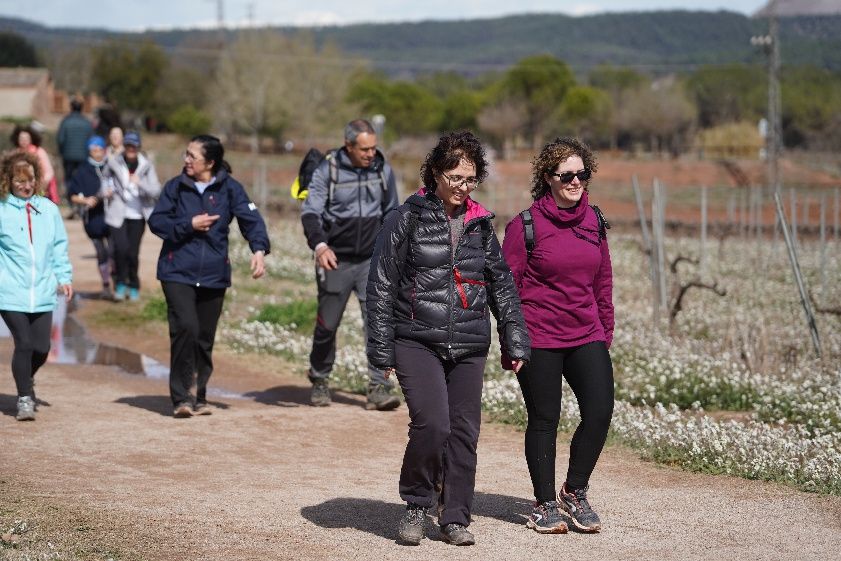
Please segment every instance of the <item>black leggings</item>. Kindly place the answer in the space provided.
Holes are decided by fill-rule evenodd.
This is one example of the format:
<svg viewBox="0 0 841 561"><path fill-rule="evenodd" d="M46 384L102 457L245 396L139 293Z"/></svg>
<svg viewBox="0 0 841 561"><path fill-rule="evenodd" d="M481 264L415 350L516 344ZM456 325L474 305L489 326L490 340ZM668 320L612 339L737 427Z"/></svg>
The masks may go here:
<svg viewBox="0 0 841 561"><path fill-rule="evenodd" d="M118 284L124 284L131 288L139 288L138 266L141 240L145 230L145 219L125 219L120 228L109 227L116 272L114 281Z"/></svg>
<svg viewBox="0 0 841 561"><path fill-rule="evenodd" d="M528 422L525 437L525 454L537 502L555 500L555 466L557 431L561 411L562 375L567 381L576 396L581 414L581 421L574 433L570 447L570 457L566 480L571 488L583 488L587 486L606 439L613 411L614 389L612 363L604 341L597 341L573 348L561 349L532 349L530 362L520 370L518 377L528 414Z"/></svg>
<svg viewBox="0 0 841 561"><path fill-rule="evenodd" d="M46 362L50 348L50 339L52 323L52 312L44 312L32 313L9 311L3 310L0 314L12 334L14 345L11 367L17 388L18 397L33 396L33 378L38 369Z"/></svg>

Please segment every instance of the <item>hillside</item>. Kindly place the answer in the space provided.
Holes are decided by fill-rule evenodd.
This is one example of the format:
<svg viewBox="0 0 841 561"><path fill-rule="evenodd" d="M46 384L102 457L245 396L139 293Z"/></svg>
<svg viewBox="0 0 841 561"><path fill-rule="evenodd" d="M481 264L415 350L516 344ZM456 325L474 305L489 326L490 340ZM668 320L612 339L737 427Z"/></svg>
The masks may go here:
<svg viewBox="0 0 841 561"><path fill-rule="evenodd" d="M778 16L784 17L808 15L837 15L841 14L841 1L837 0L777 0L777 5L776 12ZM763 8L757 11L756 16L767 16L769 8L773 0L770 0Z"/></svg>
<svg viewBox="0 0 841 561"><path fill-rule="evenodd" d="M577 17L554 14L533 14L463 21L428 21L409 23L366 24L312 28L274 28L285 33L310 32L319 43L331 42L345 52L370 60L375 67L393 76L410 76L438 70L451 70L468 75L503 69L525 56L538 53L551 53L565 60L580 74L601 63L635 67L655 74L692 69L700 65L736 62L762 62L763 56L750 46L750 37L767 31L766 21L731 12L660 11L656 12L616 13ZM65 49L97 43L110 38L131 41L151 39L176 55L186 51L185 45L218 43L219 32L211 30L184 30L123 33L87 29L51 28L15 19L0 18L0 30L18 31L44 50ZM784 64L810 64L841 70L841 15L829 16L799 16L781 19L782 54ZM226 39L233 39L239 30L226 30Z"/></svg>

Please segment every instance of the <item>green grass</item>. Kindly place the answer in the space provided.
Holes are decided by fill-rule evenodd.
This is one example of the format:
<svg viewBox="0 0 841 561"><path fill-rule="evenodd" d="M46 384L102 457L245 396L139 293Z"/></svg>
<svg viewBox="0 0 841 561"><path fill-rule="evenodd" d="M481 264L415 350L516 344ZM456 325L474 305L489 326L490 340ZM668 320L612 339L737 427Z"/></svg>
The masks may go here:
<svg viewBox="0 0 841 561"><path fill-rule="evenodd" d="M164 298L157 297L153 297L145 303L140 313L141 318L148 321L167 321L167 305Z"/></svg>
<svg viewBox="0 0 841 561"><path fill-rule="evenodd" d="M299 300L285 304L264 304L259 311L252 319L256 321L272 323L288 326L294 326L295 330L301 333L311 333L314 329L317 310L317 301L313 299L307 299L305 300Z"/></svg>

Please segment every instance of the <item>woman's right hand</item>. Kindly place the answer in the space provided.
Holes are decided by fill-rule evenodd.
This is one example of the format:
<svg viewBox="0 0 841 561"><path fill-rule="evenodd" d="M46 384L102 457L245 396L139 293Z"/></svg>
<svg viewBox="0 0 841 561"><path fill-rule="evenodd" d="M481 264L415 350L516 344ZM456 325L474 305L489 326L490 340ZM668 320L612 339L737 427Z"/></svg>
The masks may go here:
<svg viewBox="0 0 841 561"><path fill-rule="evenodd" d="M219 219L220 215L209 215L206 213L202 213L204 214L197 215L192 218L192 226L195 231L201 232L205 232L209 231L210 227Z"/></svg>

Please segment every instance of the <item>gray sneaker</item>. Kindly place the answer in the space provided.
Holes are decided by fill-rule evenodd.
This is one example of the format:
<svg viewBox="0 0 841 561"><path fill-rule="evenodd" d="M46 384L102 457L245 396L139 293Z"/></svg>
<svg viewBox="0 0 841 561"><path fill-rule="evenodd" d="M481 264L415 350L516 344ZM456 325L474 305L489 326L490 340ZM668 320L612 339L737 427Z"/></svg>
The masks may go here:
<svg viewBox="0 0 841 561"><path fill-rule="evenodd" d="M174 418L187 418L192 417L193 413L191 408L189 404L185 402L178 405L174 407L173 414Z"/></svg>
<svg viewBox="0 0 841 561"><path fill-rule="evenodd" d="M475 545L475 536L464 526L457 523L450 523L440 528L442 539L448 543L453 545L462 546Z"/></svg>
<svg viewBox="0 0 841 561"><path fill-rule="evenodd" d="M397 408L401 403L399 398L395 395L391 394L390 388L383 384L377 384L368 386L367 395L367 399L365 407L366 410L388 411Z"/></svg>
<svg viewBox="0 0 841 561"><path fill-rule="evenodd" d="M599 532L601 528L600 518L590 505L587 498L587 492L590 486L580 489L569 489L565 482L560 491L558 491L558 502L561 508L566 514L570 522L570 526L582 532L593 533Z"/></svg>
<svg viewBox="0 0 841 561"><path fill-rule="evenodd" d="M566 522L562 519L557 501L547 501L543 503L536 503L526 524L528 528L533 529L537 532L543 534L562 534L567 533L568 527Z"/></svg>
<svg viewBox="0 0 841 561"><path fill-rule="evenodd" d="M401 541L411 545L419 545L420 541L424 538L425 534L426 508L413 503L408 503L406 507L406 513L399 523L398 534Z"/></svg>
<svg viewBox="0 0 841 561"><path fill-rule="evenodd" d="M329 406L331 403L331 396L327 380L323 379L318 379L313 382L310 398L310 402L312 406L320 407Z"/></svg>
<svg viewBox="0 0 841 561"><path fill-rule="evenodd" d="M35 420L35 403L33 398L29 396L23 396L18 398L17 405L17 411L16 418L18 421Z"/></svg>
<svg viewBox="0 0 841 561"><path fill-rule="evenodd" d="M203 401L197 401L193 408L193 415L201 416L208 415L212 415L212 410L207 402Z"/></svg>

